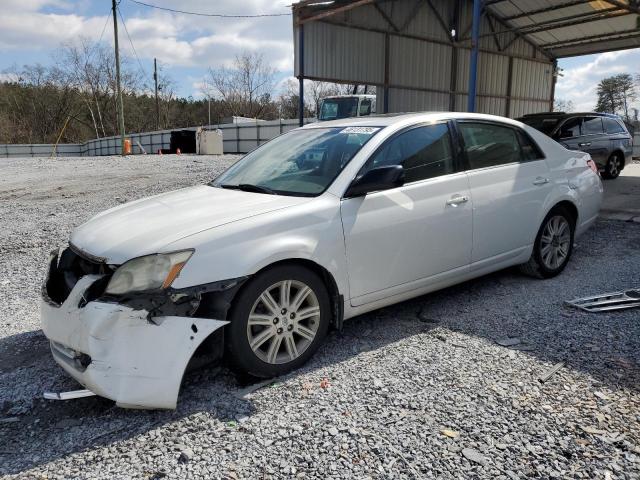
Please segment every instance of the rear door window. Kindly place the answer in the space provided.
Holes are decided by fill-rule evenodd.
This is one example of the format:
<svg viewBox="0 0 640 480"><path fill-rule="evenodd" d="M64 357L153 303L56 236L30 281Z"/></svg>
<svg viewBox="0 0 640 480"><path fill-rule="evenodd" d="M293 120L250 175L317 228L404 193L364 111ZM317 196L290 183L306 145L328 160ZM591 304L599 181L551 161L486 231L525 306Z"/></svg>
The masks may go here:
<svg viewBox="0 0 640 480"><path fill-rule="evenodd" d="M523 161L529 161L536 160L545 158L542 152L538 146L526 133L521 130L518 130L518 137L521 147L521 153Z"/></svg>
<svg viewBox="0 0 640 480"><path fill-rule="evenodd" d="M612 118L606 118L606 117L602 119L604 126L605 132L608 134L625 133L625 131L621 124L616 120Z"/></svg>
<svg viewBox="0 0 640 480"><path fill-rule="evenodd" d="M559 134L559 138L568 138L577 137L581 135L580 126L581 128L582 119L579 117L567 119L560 128Z"/></svg>
<svg viewBox="0 0 640 480"><path fill-rule="evenodd" d="M521 161L521 153L520 144L515 129L507 126L486 123L460 122L459 127L461 132L470 169L475 169L492 167Z"/></svg>
<svg viewBox="0 0 640 480"><path fill-rule="evenodd" d="M603 134L603 130L602 117L585 117L583 121L582 132L583 130L583 135Z"/></svg>

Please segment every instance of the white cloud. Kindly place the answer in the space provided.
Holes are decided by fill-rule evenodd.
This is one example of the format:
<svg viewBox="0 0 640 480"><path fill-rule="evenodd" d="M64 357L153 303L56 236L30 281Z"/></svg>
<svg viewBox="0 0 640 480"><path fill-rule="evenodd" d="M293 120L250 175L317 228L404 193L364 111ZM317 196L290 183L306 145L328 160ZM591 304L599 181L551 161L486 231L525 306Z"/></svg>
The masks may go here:
<svg viewBox="0 0 640 480"><path fill-rule="evenodd" d="M238 54L245 50L263 53L267 61L279 71L291 71L293 63L293 50L291 36L291 17L272 17L256 19L200 17L155 10L128 3L125 12L126 29L130 35L137 54L144 62L156 57L165 64L175 67L192 67L205 69L210 66L229 65ZM5 13L0 18L0 48L18 55L33 51L54 51L57 45L84 37L97 40L108 18L100 15L81 15L74 11L87 12L86 0L3 0L9 3L9 8L4 8ZM212 2L186 0L177 3L173 0L155 0L154 5L191 11L233 14L286 13L290 10L290 0L246 0L242 2L227 0ZM124 54L133 54L125 28L120 28L120 44ZM111 24L103 36L105 41L112 42ZM93 11L102 11L93 4Z"/></svg>
<svg viewBox="0 0 640 480"><path fill-rule="evenodd" d="M603 53L595 56L592 60L580 65L563 69L563 76L559 78L556 88L556 98L570 100L574 103L576 111L590 111L594 109L597 98L597 85L601 79L621 73L627 73L634 74L638 73L638 65L640 65L640 49ZM576 63L574 58L571 63ZM560 66L564 63L561 59Z"/></svg>

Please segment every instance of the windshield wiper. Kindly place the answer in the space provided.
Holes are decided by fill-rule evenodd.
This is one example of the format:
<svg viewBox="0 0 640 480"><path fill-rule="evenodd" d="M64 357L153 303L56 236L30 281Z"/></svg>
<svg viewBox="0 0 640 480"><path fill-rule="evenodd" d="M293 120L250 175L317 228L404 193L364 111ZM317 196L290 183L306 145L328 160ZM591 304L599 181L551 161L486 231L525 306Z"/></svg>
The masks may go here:
<svg viewBox="0 0 640 480"><path fill-rule="evenodd" d="M224 184L218 185L222 188L231 189L235 189L249 192L264 193L274 195L278 195L275 191L267 187L251 184L243 183L238 185L230 184Z"/></svg>

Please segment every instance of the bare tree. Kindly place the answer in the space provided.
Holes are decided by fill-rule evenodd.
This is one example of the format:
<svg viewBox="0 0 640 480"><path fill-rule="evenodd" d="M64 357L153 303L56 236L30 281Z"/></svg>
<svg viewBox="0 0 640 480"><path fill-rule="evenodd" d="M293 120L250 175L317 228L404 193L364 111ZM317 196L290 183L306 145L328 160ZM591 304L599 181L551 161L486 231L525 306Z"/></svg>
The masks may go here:
<svg viewBox="0 0 640 480"><path fill-rule="evenodd" d="M575 108L573 101L569 100L561 99L557 98L554 100L553 111L558 112L572 112L576 109Z"/></svg>
<svg viewBox="0 0 640 480"><path fill-rule="evenodd" d="M266 63L262 54L245 52L235 57L232 67L210 68L208 74L203 91L208 97L221 100L227 115L242 116L254 118L262 117L272 102L272 95L275 85L275 78L276 70Z"/></svg>

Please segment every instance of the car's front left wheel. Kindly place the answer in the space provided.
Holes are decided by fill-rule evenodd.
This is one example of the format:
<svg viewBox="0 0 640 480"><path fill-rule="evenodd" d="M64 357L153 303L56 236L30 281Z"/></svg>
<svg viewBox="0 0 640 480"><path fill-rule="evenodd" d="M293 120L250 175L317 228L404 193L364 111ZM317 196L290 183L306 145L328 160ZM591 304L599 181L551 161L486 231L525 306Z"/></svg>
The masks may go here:
<svg viewBox="0 0 640 480"><path fill-rule="evenodd" d="M227 346L231 363L234 368L258 377L271 377L281 375L301 366L315 353L326 335L331 317L330 299L323 281L315 272L298 265L280 265L260 273L250 281L236 297L230 316L231 323L227 328Z"/></svg>

